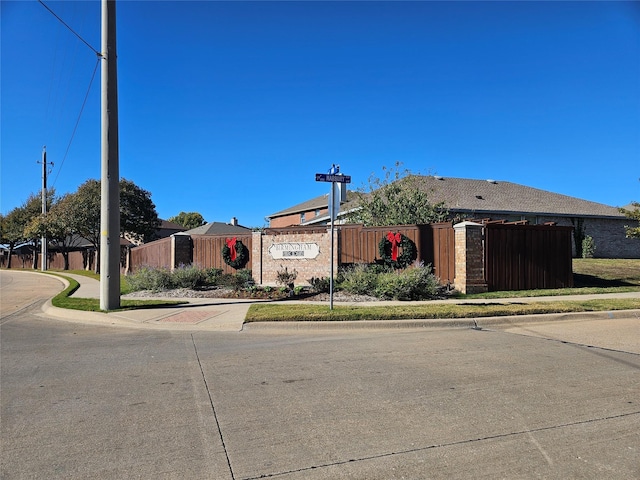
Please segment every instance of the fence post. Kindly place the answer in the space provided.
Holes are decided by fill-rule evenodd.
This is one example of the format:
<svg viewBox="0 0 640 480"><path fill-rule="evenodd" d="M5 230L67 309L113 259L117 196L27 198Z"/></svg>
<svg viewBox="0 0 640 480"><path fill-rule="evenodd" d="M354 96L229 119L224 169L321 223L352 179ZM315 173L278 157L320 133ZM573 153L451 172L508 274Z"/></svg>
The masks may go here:
<svg viewBox="0 0 640 480"><path fill-rule="evenodd" d="M484 254L482 237L483 233L483 225L472 222L463 222L458 224L454 225L455 237L455 273L454 282L455 288L463 294L479 293L488 292L488 287L485 277L484 266Z"/></svg>
<svg viewBox="0 0 640 480"><path fill-rule="evenodd" d="M188 265L192 263L191 238L188 234L177 233L171 235L171 269L172 271L177 267L181 265Z"/></svg>

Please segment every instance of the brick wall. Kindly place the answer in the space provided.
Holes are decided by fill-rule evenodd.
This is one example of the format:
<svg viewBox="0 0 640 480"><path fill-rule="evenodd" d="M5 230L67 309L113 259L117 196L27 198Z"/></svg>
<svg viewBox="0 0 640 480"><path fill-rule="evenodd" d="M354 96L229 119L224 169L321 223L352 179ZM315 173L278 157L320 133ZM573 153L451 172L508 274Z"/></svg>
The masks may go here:
<svg viewBox="0 0 640 480"><path fill-rule="evenodd" d="M309 285L308 280L314 277L329 277L331 266L330 262L331 242L329 229L316 229L306 232L302 230L291 233L273 232L268 229L264 232L254 232L252 246L253 250L252 255L253 260L252 271L255 282L264 285L277 285L277 272L286 269L290 272L297 271L296 285ZM318 248L318 255L314 258L274 258L269 249L275 244L289 244L315 244ZM337 274L338 249L337 228L334 232L334 275Z"/></svg>
<svg viewBox="0 0 640 480"><path fill-rule="evenodd" d="M293 225L300 225L300 213L292 214L270 219L270 228L280 228L287 227Z"/></svg>
<svg viewBox="0 0 640 480"><path fill-rule="evenodd" d="M270 228L282 228L295 225L301 225L301 215L304 214L304 221L306 222L314 219L314 218L328 215L328 207L324 207L319 209L314 209L303 212L299 212L270 219Z"/></svg>
<svg viewBox="0 0 640 480"><path fill-rule="evenodd" d="M591 236L594 240L596 249L594 256L602 258L640 258L640 239L626 238L625 233L624 226L633 224L633 220L625 218L617 219L584 218L583 223L585 234ZM541 223L553 221L559 225L575 227L570 218L548 216L550 217L539 217L537 222ZM575 257L575 245L572 250Z"/></svg>

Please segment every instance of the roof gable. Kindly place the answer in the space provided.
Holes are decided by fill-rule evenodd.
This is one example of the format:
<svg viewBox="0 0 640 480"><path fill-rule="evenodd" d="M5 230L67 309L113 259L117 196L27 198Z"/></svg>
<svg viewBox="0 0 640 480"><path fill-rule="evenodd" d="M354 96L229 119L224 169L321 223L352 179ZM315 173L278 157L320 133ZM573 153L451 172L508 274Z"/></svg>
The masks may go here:
<svg viewBox="0 0 640 480"><path fill-rule="evenodd" d="M303 202L293 206L270 215L266 218L273 218L314 210L320 208L326 208L328 205L328 194L325 194Z"/></svg>
<svg viewBox="0 0 640 480"><path fill-rule="evenodd" d="M240 225L233 225L221 222L210 222L206 224L187 231L182 233L193 235L205 235L228 234L247 234L251 233L251 229Z"/></svg>

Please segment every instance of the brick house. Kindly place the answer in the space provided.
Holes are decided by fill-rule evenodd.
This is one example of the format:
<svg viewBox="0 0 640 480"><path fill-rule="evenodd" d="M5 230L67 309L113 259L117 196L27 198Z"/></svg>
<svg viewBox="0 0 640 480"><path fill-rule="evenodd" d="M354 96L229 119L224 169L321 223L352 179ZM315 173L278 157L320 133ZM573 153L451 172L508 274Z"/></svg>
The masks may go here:
<svg viewBox="0 0 640 480"><path fill-rule="evenodd" d="M640 258L640 239L626 238L624 226L633 222L619 212L618 208L577 198L504 181L464 179L435 176L421 176L422 187L429 192L429 197L433 203L444 202L448 208L452 219L488 219L514 221L525 221L532 225L554 222L560 225L574 227L574 239L580 243L581 236L587 235L592 237L595 243L595 256L605 258ZM273 229L293 225L320 225L329 223L328 208L328 195L322 195L267 216ZM341 205L338 220L357 207L352 196L347 193Z"/></svg>

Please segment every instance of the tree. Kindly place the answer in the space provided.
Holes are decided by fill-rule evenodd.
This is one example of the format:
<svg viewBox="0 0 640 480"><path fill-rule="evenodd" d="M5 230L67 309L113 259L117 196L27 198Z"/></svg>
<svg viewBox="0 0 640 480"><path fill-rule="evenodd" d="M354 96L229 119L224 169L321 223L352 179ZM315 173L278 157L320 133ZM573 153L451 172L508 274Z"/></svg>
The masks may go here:
<svg viewBox="0 0 640 480"><path fill-rule="evenodd" d="M63 270L69 270L69 253L72 248L80 244L81 241L79 221L74 208L74 199L73 194L65 194L54 203L46 216L38 218L38 222L42 222L42 226L49 242L56 246L60 251L63 257L64 263Z"/></svg>
<svg viewBox="0 0 640 480"><path fill-rule="evenodd" d="M120 228L123 239L126 236L135 240L145 242L152 239L160 225L160 221L157 214L155 206L151 199L151 193L139 187L132 182L123 178L120 182Z"/></svg>
<svg viewBox="0 0 640 480"><path fill-rule="evenodd" d="M206 223L203 217L200 213L196 212L185 212L181 211L177 216L172 217L167 220L170 222L172 222L182 226L187 229L191 229L196 228L205 224Z"/></svg>
<svg viewBox="0 0 640 480"><path fill-rule="evenodd" d="M624 208L619 209L625 216L639 223L637 226L625 226L626 234L627 238L640 238L640 202L631 202L631 206L634 207L632 211Z"/></svg>
<svg viewBox="0 0 640 480"><path fill-rule="evenodd" d="M352 212L347 217L348 221L356 223L362 223L367 226L379 226L413 224L424 224L445 221L448 216L448 210L443 202L434 204L429 201L428 192L422 181L423 177L412 173L408 170L400 171L401 163L397 163L391 168L383 167L384 179L379 179L373 173L369 179L368 189L361 189L354 192L355 198L355 206Z"/></svg>
<svg viewBox="0 0 640 480"><path fill-rule="evenodd" d="M37 268L37 251L42 237L45 233L45 230L41 223L40 219L42 215L42 199L40 193L36 194L32 193L22 205L11 211L7 217L10 217L10 226L8 230L13 239L13 246L10 242L10 256L14 247L16 242L31 242L33 254L33 268ZM48 189L46 193L47 210L50 209L55 197L55 193L54 189Z"/></svg>
<svg viewBox="0 0 640 480"><path fill-rule="evenodd" d="M24 240L24 221L23 223L24 210L20 207L16 207L10 211L7 215L3 215L0 219L0 242L4 244L8 245L8 259L7 268L11 268L12 257L13 251L16 245Z"/></svg>
<svg viewBox="0 0 640 480"><path fill-rule="evenodd" d="M77 191L71 195L66 206L68 214L76 218L76 231L94 246L97 252L99 251L100 239L101 205L101 191L100 182L94 179L89 179L79 186ZM96 260L96 270L98 263Z"/></svg>
<svg viewBox="0 0 640 480"><path fill-rule="evenodd" d="M144 241L151 239L160 224L157 213L149 192L139 187L129 180L121 179L119 183L120 215L120 237ZM68 202L65 208L70 216L75 218L77 222L73 224L78 234L87 239L95 248L97 253L99 253L101 234L101 184L99 180L90 179L81 185ZM96 271L99 264L99 258L96 258Z"/></svg>

